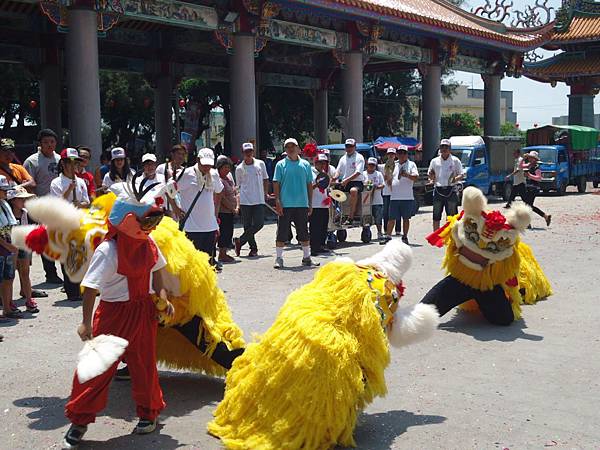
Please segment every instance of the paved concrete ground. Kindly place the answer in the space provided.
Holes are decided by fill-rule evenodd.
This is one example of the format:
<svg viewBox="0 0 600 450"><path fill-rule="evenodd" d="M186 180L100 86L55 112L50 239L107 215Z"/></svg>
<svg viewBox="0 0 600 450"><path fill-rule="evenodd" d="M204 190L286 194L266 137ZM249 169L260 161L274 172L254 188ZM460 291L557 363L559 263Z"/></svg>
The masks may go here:
<svg viewBox="0 0 600 450"><path fill-rule="evenodd" d="M536 203L553 214L553 224L548 230L540 217L534 217L534 229L524 235L553 284L555 294L548 301L524 308L524 319L507 328L492 327L475 316L451 313L445 317L439 331L431 341L392 353L392 362L386 373L389 395L376 401L361 415L355 434L360 449L541 449L547 447L583 449L600 448L600 405L598 311L600 251L600 195L570 193L564 197L545 196ZM56 288L48 299L40 301L41 314L0 329L6 340L0 344L1 383L0 394L0 449L56 449L68 424L63 415L77 352L81 345L75 331L80 319L80 307L67 302ZM142 438L129 435L136 421L128 383L114 383L107 409L90 428L84 449L219 449L219 442L206 434L206 425L223 393L223 380L162 370L161 381L168 405L162 416L160 432ZM291 269L279 272L272 270L274 225L270 225L260 234L261 258L253 261L242 258L239 263L227 266L219 278L236 319L250 340L251 333L266 331L289 292L311 279L314 270ZM407 288L406 302L416 303L432 285L442 277L439 267L443 251L426 245L423 237L430 231L431 206L415 218L410 235L416 260L405 281ZM348 244L335 253L360 258L379 250L378 244L358 245L359 231L350 232ZM296 249L285 253L287 265L300 265L300 251ZM38 259L34 265L34 283L42 279Z"/></svg>

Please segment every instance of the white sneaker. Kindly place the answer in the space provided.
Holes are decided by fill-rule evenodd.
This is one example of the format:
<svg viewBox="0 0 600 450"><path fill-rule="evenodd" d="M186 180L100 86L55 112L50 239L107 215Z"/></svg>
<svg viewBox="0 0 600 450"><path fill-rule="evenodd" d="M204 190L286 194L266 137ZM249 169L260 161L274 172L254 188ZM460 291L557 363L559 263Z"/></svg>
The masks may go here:
<svg viewBox="0 0 600 450"><path fill-rule="evenodd" d="M133 431L133 434L148 434L153 432L156 428L157 424L157 420L139 419L138 423Z"/></svg>
<svg viewBox="0 0 600 450"><path fill-rule="evenodd" d="M278 257L275 259L274 266L272 266L276 269L280 269L284 268L284 264L283 259L284 258Z"/></svg>
<svg viewBox="0 0 600 450"><path fill-rule="evenodd" d="M62 450L74 450L78 448L81 442L83 437L87 430L87 426L80 426L72 424L69 429L65 435L62 445Z"/></svg>

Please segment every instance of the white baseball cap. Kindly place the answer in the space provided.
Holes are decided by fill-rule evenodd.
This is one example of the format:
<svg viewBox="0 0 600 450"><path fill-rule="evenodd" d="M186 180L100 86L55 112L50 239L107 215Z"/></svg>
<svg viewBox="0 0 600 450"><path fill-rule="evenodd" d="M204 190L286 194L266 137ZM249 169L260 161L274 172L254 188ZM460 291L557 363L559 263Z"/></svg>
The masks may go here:
<svg viewBox="0 0 600 450"><path fill-rule="evenodd" d="M12 187L7 178L6 176L0 175L0 190L8 191L12 189Z"/></svg>
<svg viewBox="0 0 600 450"><path fill-rule="evenodd" d="M397 149L398 152L408 152L408 146L402 144L398 146Z"/></svg>
<svg viewBox="0 0 600 450"><path fill-rule="evenodd" d="M346 139L345 144L347 146L355 146L356 144L356 143L355 139L351 138L347 138L349 139Z"/></svg>
<svg viewBox="0 0 600 450"><path fill-rule="evenodd" d="M440 142L440 147L442 146L446 146L451 147L451 141L448 139L442 139Z"/></svg>
<svg viewBox="0 0 600 450"><path fill-rule="evenodd" d="M299 145L297 140L294 138L287 138L284 143L284 147L289 144L293 144L297 146Z"/></svg>
<svg viewBox="0 0 600 450"><path fill-rule="evenodd" d="M538 152L536 151L532 151L528 152L528 154L530 157L533 157L538 160L540 159L539 156Z"/></svg>
<svg viewBox="0 0 600 450"><path fill-rule="evenodd" d="M370 165L372 164L377 166L378 162L377 158L373 157L369 157L367 162L369 166Z"/></svg>
<svg viewBox="0 0 600 450"><path fill-rule="evenodd" d="M15 198L30 198L35 196L35 194L29 193L25 188L21 187L15 187L15 188L8 191L7 194L7 200L11 200Z"/></svg>
<svg viewBox="0 0 600 450"><path fill-rule="evenodd" d="M198 152L197 156L199 160L201 165L214 165L215 159L213 150L209 148L203 148L198 151Z"/></svg>
<svg viewBox="0 0 600 450"><path fill-rule="evenodd" d="M329 161L329 158L328 154L324 153L319 153L317 156L317 161Z"/></svg>
<svg viewBox="0 0 600 450"><path fill-rule="evenodd" d="M254 147L252 143L247 142L242 144L242 151L253 150L254 150Z"/></svg>
<svg viewBox="0 0 600 450"><path fill-rule="evenodd" d="M395 148L391 147L389 149L388 147L386 154L396 154L397 152L397 150Z"/></svg>
<svg viewBox="0 0 600 450"><path fill-rule="evenodd" d="M121 147L116 147L111 150L111 160L126 158L126 154L124 149Z"/></svg>
<svg viewBox="0 0 600 450"><path fill-rule="evenodd" d="M157 162L157 159L155 155L153 154L148 153L143 155L141 160L142 162L143 163L148 161Z"/></svg>
<svg viewBox="0 0 600 450"><path fill-rule="evenodd" d="M78 150L74 148L66 148L61 151L60 155L61 159L80 160L81 160Z"/></svg>

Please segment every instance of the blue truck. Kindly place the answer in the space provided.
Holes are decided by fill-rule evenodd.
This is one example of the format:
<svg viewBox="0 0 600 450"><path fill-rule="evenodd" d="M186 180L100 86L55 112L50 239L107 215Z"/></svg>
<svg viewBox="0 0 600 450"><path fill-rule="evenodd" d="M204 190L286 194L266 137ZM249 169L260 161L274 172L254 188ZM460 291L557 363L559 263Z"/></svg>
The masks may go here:
<svg viewBox="0 0 600 450"><path fill-rule="evenodd" d="M473 186L479 188L484 194L502 196L506 201L510 196L513 183L505 178L512 172L514 165L514 153L519 150L522 144L522 137L512 136L455 136L450 138L451 144L451 153L460 160L467 175L462 183L463 187Z"/></svg>
<svg viewBox="0 0 600 450"><path fill-rule="evenodd" d="M596 188L600 180L600 150L598 146L598 139L600 131L594 128L568 125L562 126L549 125L543 127L527 130L527 146L522 149L523 153L534 151L538 152L540 160L540 168L542 172L542 179L540 186L543 192L555 191L560 195L564 195L568 186L576 186L579 193L584 193L590 180Z"/></svg>

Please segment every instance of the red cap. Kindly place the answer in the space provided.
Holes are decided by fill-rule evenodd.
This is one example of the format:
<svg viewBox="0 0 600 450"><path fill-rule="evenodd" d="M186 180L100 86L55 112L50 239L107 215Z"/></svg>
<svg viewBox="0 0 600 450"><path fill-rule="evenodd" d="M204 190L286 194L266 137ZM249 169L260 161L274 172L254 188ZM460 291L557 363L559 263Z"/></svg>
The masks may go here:
<svg viewBox="0 0 600 450"><path fill-rule="evenodd" d="M60 155L61 159L66 159L81 160L78 150L74 148L66 148L61 151Z"/></svg>

